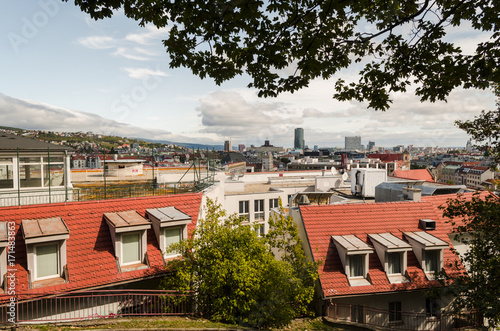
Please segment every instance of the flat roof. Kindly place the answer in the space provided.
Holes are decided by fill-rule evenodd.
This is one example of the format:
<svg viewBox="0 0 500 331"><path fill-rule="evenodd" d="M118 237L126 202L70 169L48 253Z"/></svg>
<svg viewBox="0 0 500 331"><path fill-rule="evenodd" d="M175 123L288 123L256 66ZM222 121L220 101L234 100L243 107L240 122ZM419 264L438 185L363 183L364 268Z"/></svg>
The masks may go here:
<svg viewBox="0 0 500 331"><path fill-rule="evenodd" d="M148 225L151 223L147 219L141 216L138 212L134 210L129 210L131 211L126 211L110 213L104 213L104 216L109 223L114 227L117 228L134 226L143 225Z"/></svg>
<svg viewBox="0 0 500 331"><path fill-rule="evenodd" d="M375 241L377 242L388 249L411 249L412 247L410 244L402 240L390 233L380 233L378 234L369 234L370 239Z"/></svg>
<svg viewBox="0 0 500 331"><path fill-rule="evenodd" d="M154 217L163 223L164 222L188 220L191 221L191 216L188 215L180 211L174 207L163 207L165 208L150 209L146 209L146 212Z"/></svg>
<svg viewBox="0 0 500 331"><path fill-rule="evenodd" d="M40 219L36 219L22 220L23 235L25 239L40 237L48 236L65 234L69 234L69 230L61 217L52 217L54 218Z"/></svg>
<svg viewBox="0 0 500 331"><path fill-rule="evenodd" d="M3 150L8 150L10 151L19 149L19 150L42 151L46 151L48 148L52 151L73 151L73 148L54 144L25 137L6 133L0 132L0 152Z"/></svg>
<svg viewBox="0 0 500 331"><path fill-rule="evenodd" d="M364 251L368 250L372 251L374 249L356 236L354 235L340 235L338 236L332 236L333 240L340 245L349 252L350 251Z"/></svg>
<svg viewBox="0 0 500 331"><path fill-rule="evenodd" d="M404 232L405 236L414 240L420 244L425 247L449 247L448 243L428 233L423 231L418 231L420 232Z"/></svg>

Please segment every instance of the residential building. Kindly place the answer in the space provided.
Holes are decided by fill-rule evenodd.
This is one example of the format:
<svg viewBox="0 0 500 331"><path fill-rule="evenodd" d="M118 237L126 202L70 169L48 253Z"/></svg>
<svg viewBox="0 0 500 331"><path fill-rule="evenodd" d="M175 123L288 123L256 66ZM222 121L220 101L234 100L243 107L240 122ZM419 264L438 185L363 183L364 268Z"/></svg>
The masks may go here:
<svg viewBox="0 0 500 331"><path fill-rule="evenodd" d="M297 128L295 129L294 142L294 149L303 150L304 150L305 146L304 133L304 129L302 128Z"/></svg>
<svg viewBox="0 0 500 331"><path fill-rule="evenodd" d="M10 134L0 133L0 206L16 205L45 202L63 202L72 200L70 173L70 157L72 152L71 148L65 147Z"/></svg>
<svg viewBox="0 0 500 331"><path fill-rule="evenodd" d="M451 275L456 271L450 268L457 260L457 256L453 253L454 245L449 235L453 232L452 225L443 218L442 212L438 207L455 194L433 197L423 197L421 202L409 202L362 204L304 205L290 211L291 215L298 224L306 253L313 261L320 262L318 295L322 298L323 314L335 319L361 323L370 323L377 319L377 324L386 327L396 324L405 329L432 330L439 326L443 329L450 329L454 321L450 318L438 322L440 315L446 312L452 298L443 296L430 297L425 291L440 284L436 279L436 273L442 271Z"/></svg>
<svg viewBox="0 0 500 331"><path fill-rule="evenodd" d="M77 290L108 287L117 285L133 287L130 283L161 277L166 273L165 266L166 261L179 255L166 250L168 244L187 238L195 228L200 210L202 193L144 197L87 202L74 202L26 206L22 208L14 207L0 207L0 224L15 223L15 262L11 269L15 270L16 282L16 292L26 294L65 293ZM0 266L1 274L0 280L4 280L6 269Z"/></svg>

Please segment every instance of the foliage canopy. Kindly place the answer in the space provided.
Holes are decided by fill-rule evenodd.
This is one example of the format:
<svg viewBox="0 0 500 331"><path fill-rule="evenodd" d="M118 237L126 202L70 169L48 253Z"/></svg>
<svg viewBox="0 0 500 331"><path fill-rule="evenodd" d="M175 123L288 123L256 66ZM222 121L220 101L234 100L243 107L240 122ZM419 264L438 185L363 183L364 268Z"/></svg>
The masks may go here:
<svg viewBox="0 0 500 331"><path fill-rule="evenodd" d="M309 306L314 296L314 285L318 276L316 264L306 261L296 227L291 219L282 216L271 222L270 237L259 238L253 226L244 225L236 215L227 216L220 206L208 199L207 204L207 217L199 222L192 238L172 246L172 250L181 251L183 258L168 261L167 267L171 272L163 281L162 288L194 292L195 304L205 317L217 321L256 327L281 327L290 323L293 318L309 313ZM283 260L276 260L270 245L276 245L283 256Z"/></svg>
<svg viewBox="0 0 500 331"><path fill-rule="evenodd" d="M497 0L449 0L445 1L413 0L360 0L356 1L320 0L277 1L247 0L210 1L202 0L151 1L133 0L75 0L75 4L96 20L112 16L117 9L122 8L126 16L135 20L141 25L152 24L159 28L168 27L168 34L163 42L171 61L171 67L186 67L202 78L209 76L218 84L245 73L251 76L249 86L260 90L259 96L273 96L286 91L293 92L307 86L315 78L329 79L354 63L361 62L360 79L356 83L337 79L334 97L340 100L367 101L370 108L386 110L391 103L389 92L405 92L409 85L417 83L416 94L423 100L444 100L454 88L461 86L465 88L487 88L490 82L500 82L499 66L500 4ZM485 32L485 42L478 42L473 54L465 54L460 47L447 40L450 29L458 27Z"/></svg>
<svg viewBox="0 0 500 331"><path fill-rule="evenodd" d="M449 200L448 204L444 211L444 216L449 217L456 230L453 240L468 246L468 250L460 255L461 262L467 268L466 272L457 262L452 267L461 272L457 275L453 275L443 280L446 285L445 291L454 295L453 307L458 311L465 309L475 309L479 311L488 319L490 326L500 324L500 265L500 202L497 196L492 195L482 196L478 193L470 199L459 198L454 200ZM462 220L455 223L457 219Z"/></svg>

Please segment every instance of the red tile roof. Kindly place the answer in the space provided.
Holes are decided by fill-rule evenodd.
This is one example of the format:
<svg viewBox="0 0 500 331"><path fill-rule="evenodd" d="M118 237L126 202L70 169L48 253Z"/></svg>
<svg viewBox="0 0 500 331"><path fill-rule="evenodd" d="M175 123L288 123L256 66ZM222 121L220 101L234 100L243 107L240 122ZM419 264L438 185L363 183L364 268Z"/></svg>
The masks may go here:
<svg viewBox="0 0 500 331"><path fill-rule="evenodd" d="M0 208L0 222L16 222L15 251L15 263L17 286L16 291L26 293L45 293L48 287L41 287L33 289L28 289L28 281L26 247L20 227L22 219L43 219L55 217L61 217L69 228L69 238L66 242L67 265L69 277L69 282L49 287L51 291L68 291L89 288L138 279L160 274L165 272L162 258L156 238L152 229L148 230L147 254L150 262L150 268L139 270L119 273L116 265L114 250L108 226L103 217L103 213L133 210L144 216L146 209L173 206L191 217L192 221L188 226L188 234L195 229L202 198L201 192L194 194L185 194L85 202L76 202L64 204L51 204Z"/></svg>
<svg viewBox="0 0 500 331"><path fill-rule="evenodd" d="M368 234L390 233L401 239L405 240L403 232L418 231L423 231L419 226L419 219L431 219L436 221L436 229L428 233L450 244L450 240L447 234L452 232L452 226L443 218L441 209L436 208L457 195L443 195L434 197L422 197L422 202L399 202L364 204L350 204L301 206L300 211L314 260L323 262L319 269L321 285L324 297L397 291L427 288L437 284L437 281L428 281L412 250L407 255L407 273L411 282L396 284L390 284L376 253L369 255L369 279L372 285L360 286L349 286L339 255L331 237L335 235L355 235L366 243L371 243L368 238ZM446 266L457 258L449 249L444 249L444 264L446 272L452 272Z"/></svg>
<svg viewBox="0 0 500 331"><path fill-rule="evenodd" d="M370 154L366 157L369 158L373 158L380 159L381 162L391 162L395 161L402 160L402 154L400 153L390 153L392 154L386 153L373 153L375 154Z"/></svg>
<svg viewBox="0 0 500 331"><path fill-rule="evenodd" d="M394 177L405 178L403 179L420 180L424 180L428 182L434 182L434 180L431 174L428 169L415 169L413 170L395 170L393 174Z"/></svg>

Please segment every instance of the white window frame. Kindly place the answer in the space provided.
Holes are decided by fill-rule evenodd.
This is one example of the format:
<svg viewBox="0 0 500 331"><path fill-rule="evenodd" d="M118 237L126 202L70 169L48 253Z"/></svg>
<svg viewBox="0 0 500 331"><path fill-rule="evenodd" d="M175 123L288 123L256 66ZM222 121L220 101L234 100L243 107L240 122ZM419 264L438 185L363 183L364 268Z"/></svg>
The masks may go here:
<svg viewBox="0 0 500 331"><path fill-rule="evenodd" d="M269 201L269 210L273 210L271 209L275 208L279 207L279 198L270 198Z"/></svg>
<svg viewBox="0 0 500 331"><path fill-rule="evenodd" d="M142 248L141 250L142 244L142 235L141 231L138 231L134 232L125 232L120 234L121 236L121 260L123 261L120 261L122 266L132 265L135 264L142 263L141 259L142 253ZM138 239L138 247L139 251L138 252L139 260L136 260L128 262L124 262L124 241L123 243L124 236L131 236L133 235L137 235Z"/></svg>
<svg viewBox="0 0 500 331"><path fill-rule="evenodd" d="M354 235L340 235L331 237L336 247L344 269L345 274L350 286L358 286L371 285L368 279L369 265L369 254L374 253L374 249L366 243ZM361 256L362 264L362 276L351 276L351 261L350 256Z"/></svg>
<svg viewBox="0 0 500 331"><path fill-rule="evenodd" d="M245 219L243 220L249 221L249 204L250 206L249 200L242 200L238 202L239 206L239 217Z"/></svg>
<svg viewBox="0 0 500 331"><path fill-rule="evenodd" d="M0 188L0 190L12 190L17 188L16 171L15 172L14 158L12 157L7 156L5 156L0 157L0 166L5 166L7 171L6 175L8 176L9 172L9 167L11 168L12 176L12 187L2 188ZM6 159L10 159L10 161L4 160Z"/></svg>
<svg viewBox="0 0 500 331"><path fill-rule="evenodd" d="M54 278L60 278L61 272L61 268L60 263L61 259L60 254L60 243L56 242L43 242L45 243L37 244L33 245L34 261L34 280L36 281ZM41 277L38 277L38 248L45 246L56 246L56 264L57 270L55 274L53 274Z"/></svg>
<svg viewBox="0 0 500 331"><path fill-rule="evenodd" d="M348 268L348 278L351 279L361 279L365 278L366 271L365 269L365 265L366 261L364 260L367 258L366 254L351 254L353 255L348 255L348 264L347 262ZM359 275L352 275L354 270L353 265L355 263L352 263L354 258L359 259L360 257L361 269L361 274Z"/></svg>
<svg viewBox="0 0 500 331"><path fill-rule="evenodd" d="M264 208L265 200L263 199L256 199L258 200L254 200L254 220L256 220L261 221L265 219L265 213Z"/></svg>

